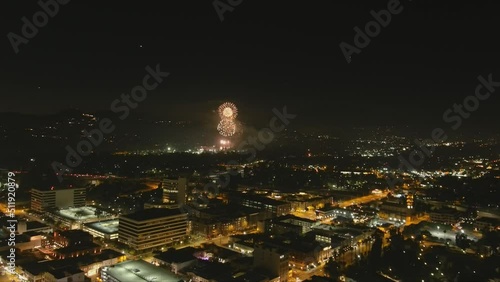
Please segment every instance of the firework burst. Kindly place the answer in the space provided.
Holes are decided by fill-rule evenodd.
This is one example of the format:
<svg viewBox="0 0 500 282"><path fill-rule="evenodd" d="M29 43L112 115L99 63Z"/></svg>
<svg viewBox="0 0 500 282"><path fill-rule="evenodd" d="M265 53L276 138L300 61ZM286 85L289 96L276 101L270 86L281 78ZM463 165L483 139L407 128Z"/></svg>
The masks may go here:
<svg viewBox="0 0 500 282"><path fill-rule="evenodd" d="M236 104L234 104L230 102L226 102L219 106L218 111L219 115L221 119L230 119L232 120L236 118L238 114L238 111L235 105Z"/></svg>
<svg viewBox="0 0 500 282"><path fill-rule="evenodd" d="M234 135L236 131L236 124L233 120L229 119L222 119L219 123L217 127L217 129L222 136L226 137L230 137Z"/></svg>

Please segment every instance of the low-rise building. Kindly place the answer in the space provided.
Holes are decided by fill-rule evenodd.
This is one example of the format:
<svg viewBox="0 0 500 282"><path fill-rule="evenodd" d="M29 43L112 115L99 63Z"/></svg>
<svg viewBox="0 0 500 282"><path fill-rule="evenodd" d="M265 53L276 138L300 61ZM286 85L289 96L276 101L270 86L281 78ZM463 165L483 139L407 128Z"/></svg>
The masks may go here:
<svg viewBox="0 0 500 282"><path fill-rule="evenodd" d="M64 230L62 231L58 231L54 232L54 244L58 247L65 247L79 245L93 242L93 236L88 232L80 230Z"/></svg>
<svg viewBox="0 0 500 282"><path fill-rule="evenodd" d="M84 243L75 245L71 245L67 247L60 248L53 251L53 256L58 259L61 259L77 257L82 256L88 254L97 254L101 253L102 249L103 248L99 245L92 242L86 242Z"/></svg>
<svg viewBox="0 0 500 282"><path fill-rule="evenodd" d="M272 217L282 216L291 213L291 204L287 202L276 200L266 197L251 195L246 195L241 198L241 204L245 206L261 210L264 210L270 213Z"/></svg>
<svg viewBox="0 0 500 282"><path fill-rule="evenodd" d="M477 219L476 220L473 226L474 226L474 229L478 231L485 231L483 230L489 231L496 230L500 229L500 220L493 218L481 217Z"/></svg>
<svg viewBox="0 0 500 282"><path fill-rule="evenodd" d="M197 260L194 254L199 250L192 247L187 247L180 249L170 249L155 256L153 262L154 263L161 266L166 266L170 268L173 273L177 274L184 269L188 267L193 265Z"/></svg>
<svg viewBox="0 0 500 282"><path fill-rule="evenodd" d="M47 263L31 263L20 266L20 270L22 275L26 279L22 281L35 282L85 282L86 280L85 273L76 266L76 264L70 265L67 264L54 266Z"/></svg>
<svg viewBox="0 0 500 282"><path fill-rule="evenodd" d="M439 209L435 209L429 212L429 216L431 221L436 223L443 224L454 224L458 223L460 215L460 214L456 209L443 207Z"/></svg>
<svg viewBox="0 0 500 282"><path fill-rule="evenodd" d="M254 256L253 254L254 260L253 266L258 269L261 269L275 277L275 276L279 277L279 281L285 282L289 281L289 267L290 255L288 251L284 249L277 247L273 247L262 245L255 247Z"/></svg>
<svg viewBox="0 0 500 282"><path fill-rule="evenodd" d="M47 233L51 233L53 229L49 226L40 222L36 221L30 221L20 220L17 226L17 231L19 234L23 234L25 232L34 232Z"/></svg>
<svg viewBox="0 0 500 282"><path fill-rule="evenodd" d="M119 221L118 219L113 219L109 220L101 221L89 223L85 223L83 227L83 230L90 233L93 236L99 238L103 238L109 240L111 240L118 239Z"/></svg>
<svg viewBox="0 0 500 282"><path fill-rule="evenodd" d="M74 266L63 269L45 271L44 278L44 282L85 282L86 278L84 272L75 266Z"/></svg>
<svg viewBox="0 0 500 282"><path fill-rule="evenodd" d="M142 260L130 260L110 266L102 267L100 277L102 282L134 282L167 281L177 282L178 281L182 281L182 278L165 269Z"/></svg>
<svg viewBox="0 0 500 282"><path fill-rule="evenodd" d="M47 212L46 215L52 219L55 223L70 229L82 229L82 225L86 223L106 220L115 218L112 214L106 212L98 208L89 206L84 206L82 207L73 207L57 210Z"/></svg>
<svg viewBox="0 0 500 282"><path fill-rule="evenodd" d="M311 231L313 227L320 224L320 222L318 222L304 218L297 217L292 215L287 215L271 219L266 221L266 231L272 234L281 234L291 232L301 235Z"/></svg>

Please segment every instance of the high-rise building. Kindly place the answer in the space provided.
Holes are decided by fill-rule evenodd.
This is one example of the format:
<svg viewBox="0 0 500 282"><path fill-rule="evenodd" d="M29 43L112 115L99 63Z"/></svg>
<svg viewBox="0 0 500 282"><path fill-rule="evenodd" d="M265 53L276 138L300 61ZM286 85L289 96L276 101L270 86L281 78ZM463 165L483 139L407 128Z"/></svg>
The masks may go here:
<svg viewBox="0 0 500 282"><path fill-rule="evenodd" d="M287 282L289 274L289 255L287 251L272 247L262 246L255 246L253 254L254 259L253 266L257 268L257 269L261 269L267 272L271 275L276 277L279 276L279 282Z"/></svg>
<svg viewBox="0 0 500 282"><path fill-rule="evenodd" d="M78 207L85 206L86 196L86 188L73 188L57 189L53 188L47 189L31 189L31 209L36 212L42 213L52 208L60 208L60 209L72 207Z"/></svg>
<svg viewBox="0 0 500 282"><path fill-rule="evenodd" d="M186 203L187 191L187 178L169 179L162 180L161 185L163 192L163 203L175 206L181 206Z"/></svg>
<svg viewBox="0 0 500 282"><path fill-rule="evenodd" d="M126 244L138 251L145 250L172 245L175 242L182 240L187 234L188 221L187 218L187 213L182 212L178 209L161 209L153 208L136 212L132 214L124 215L120 216L119 221L118 241Z"/></svg>

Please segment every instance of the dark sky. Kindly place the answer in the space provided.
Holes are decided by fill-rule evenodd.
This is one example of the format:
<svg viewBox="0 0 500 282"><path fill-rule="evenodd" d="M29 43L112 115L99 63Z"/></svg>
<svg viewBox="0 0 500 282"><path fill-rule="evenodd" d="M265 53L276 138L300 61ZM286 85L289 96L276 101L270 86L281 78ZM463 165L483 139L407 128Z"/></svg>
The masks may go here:
<svg viewBox="0 0 500 282"><path fill-rule="evenodd" d="M354 26L363 28L372 18L370 10L386 9L388 1L276 1L245 0L232 11L224 14L225 20L221 22L210 0L184 1L112 1L72 0L58 11L28 44L21 44L19 53L15 55L7 37L8 32L21 33L22 16L30 18L41 9L35 1L5 0L1 14L3 39L1 43L2 62L0 90L3 98L0 111L16 111L39 114L52 113L72 107L87 110L107 110L113 100L139 83L145 74L144 66L158 64L172 75L136 109L160 117L202 119L223 100L234 101L239 107L242 118L269 117L272 108L287 105L290 112L297 113L302 123L322 127L349 124L399 124L424 125L441 122L445 110L474 92L478 76L493 73L493 78L500 82L500 41L498 37L498 11L495 1L468 1L466 5L459 1L402 0L403 12L393 16L391 21L348 65L339 47L342 41L353 45ZM498 126L499 89L468 119L471 124Z"/></svg>

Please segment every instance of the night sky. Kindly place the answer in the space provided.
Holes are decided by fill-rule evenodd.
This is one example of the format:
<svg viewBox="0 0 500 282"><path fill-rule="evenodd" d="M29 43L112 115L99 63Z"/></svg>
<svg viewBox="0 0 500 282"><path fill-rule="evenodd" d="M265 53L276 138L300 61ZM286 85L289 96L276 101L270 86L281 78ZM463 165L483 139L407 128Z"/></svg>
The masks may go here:
<svg viewBox="0 0 500 282"><path fill-rule="evenodd" d="M7 37L9 31L21 35L22 16L30 18L41 9L35 1L5 0L1 13L3 39L1 43L2 64L0 89L3 98L0 111L39 114L55 113L68 108L78 108L85 111L108 110L112 101L141 82L147 65L161 64L161 70L172 73L136 110L162 118L202 120L221 102L230 100L239 106L242 119L252 120L270 116L272 107L288 106L289 112L296 113L302 124L318 128L350 124L404 124L426 126L441 122L444 111L474 92L478 76L491 74L500 82L500 41L498 37L498 10L492 1L468 1L467 5L454 1L402 0L403 11L391 20L360 54L353 55L351 64L347 63L339 47L342 41L353 45L354 26L362 28L373 19L369 10L386 9L388 1L244 1L231 12L226 12L222 23L211 1L92 1L72 0L58 11L28 44L21 44L19 54L15 54ZM466 122L498 130L499 88Z"/></svg>

